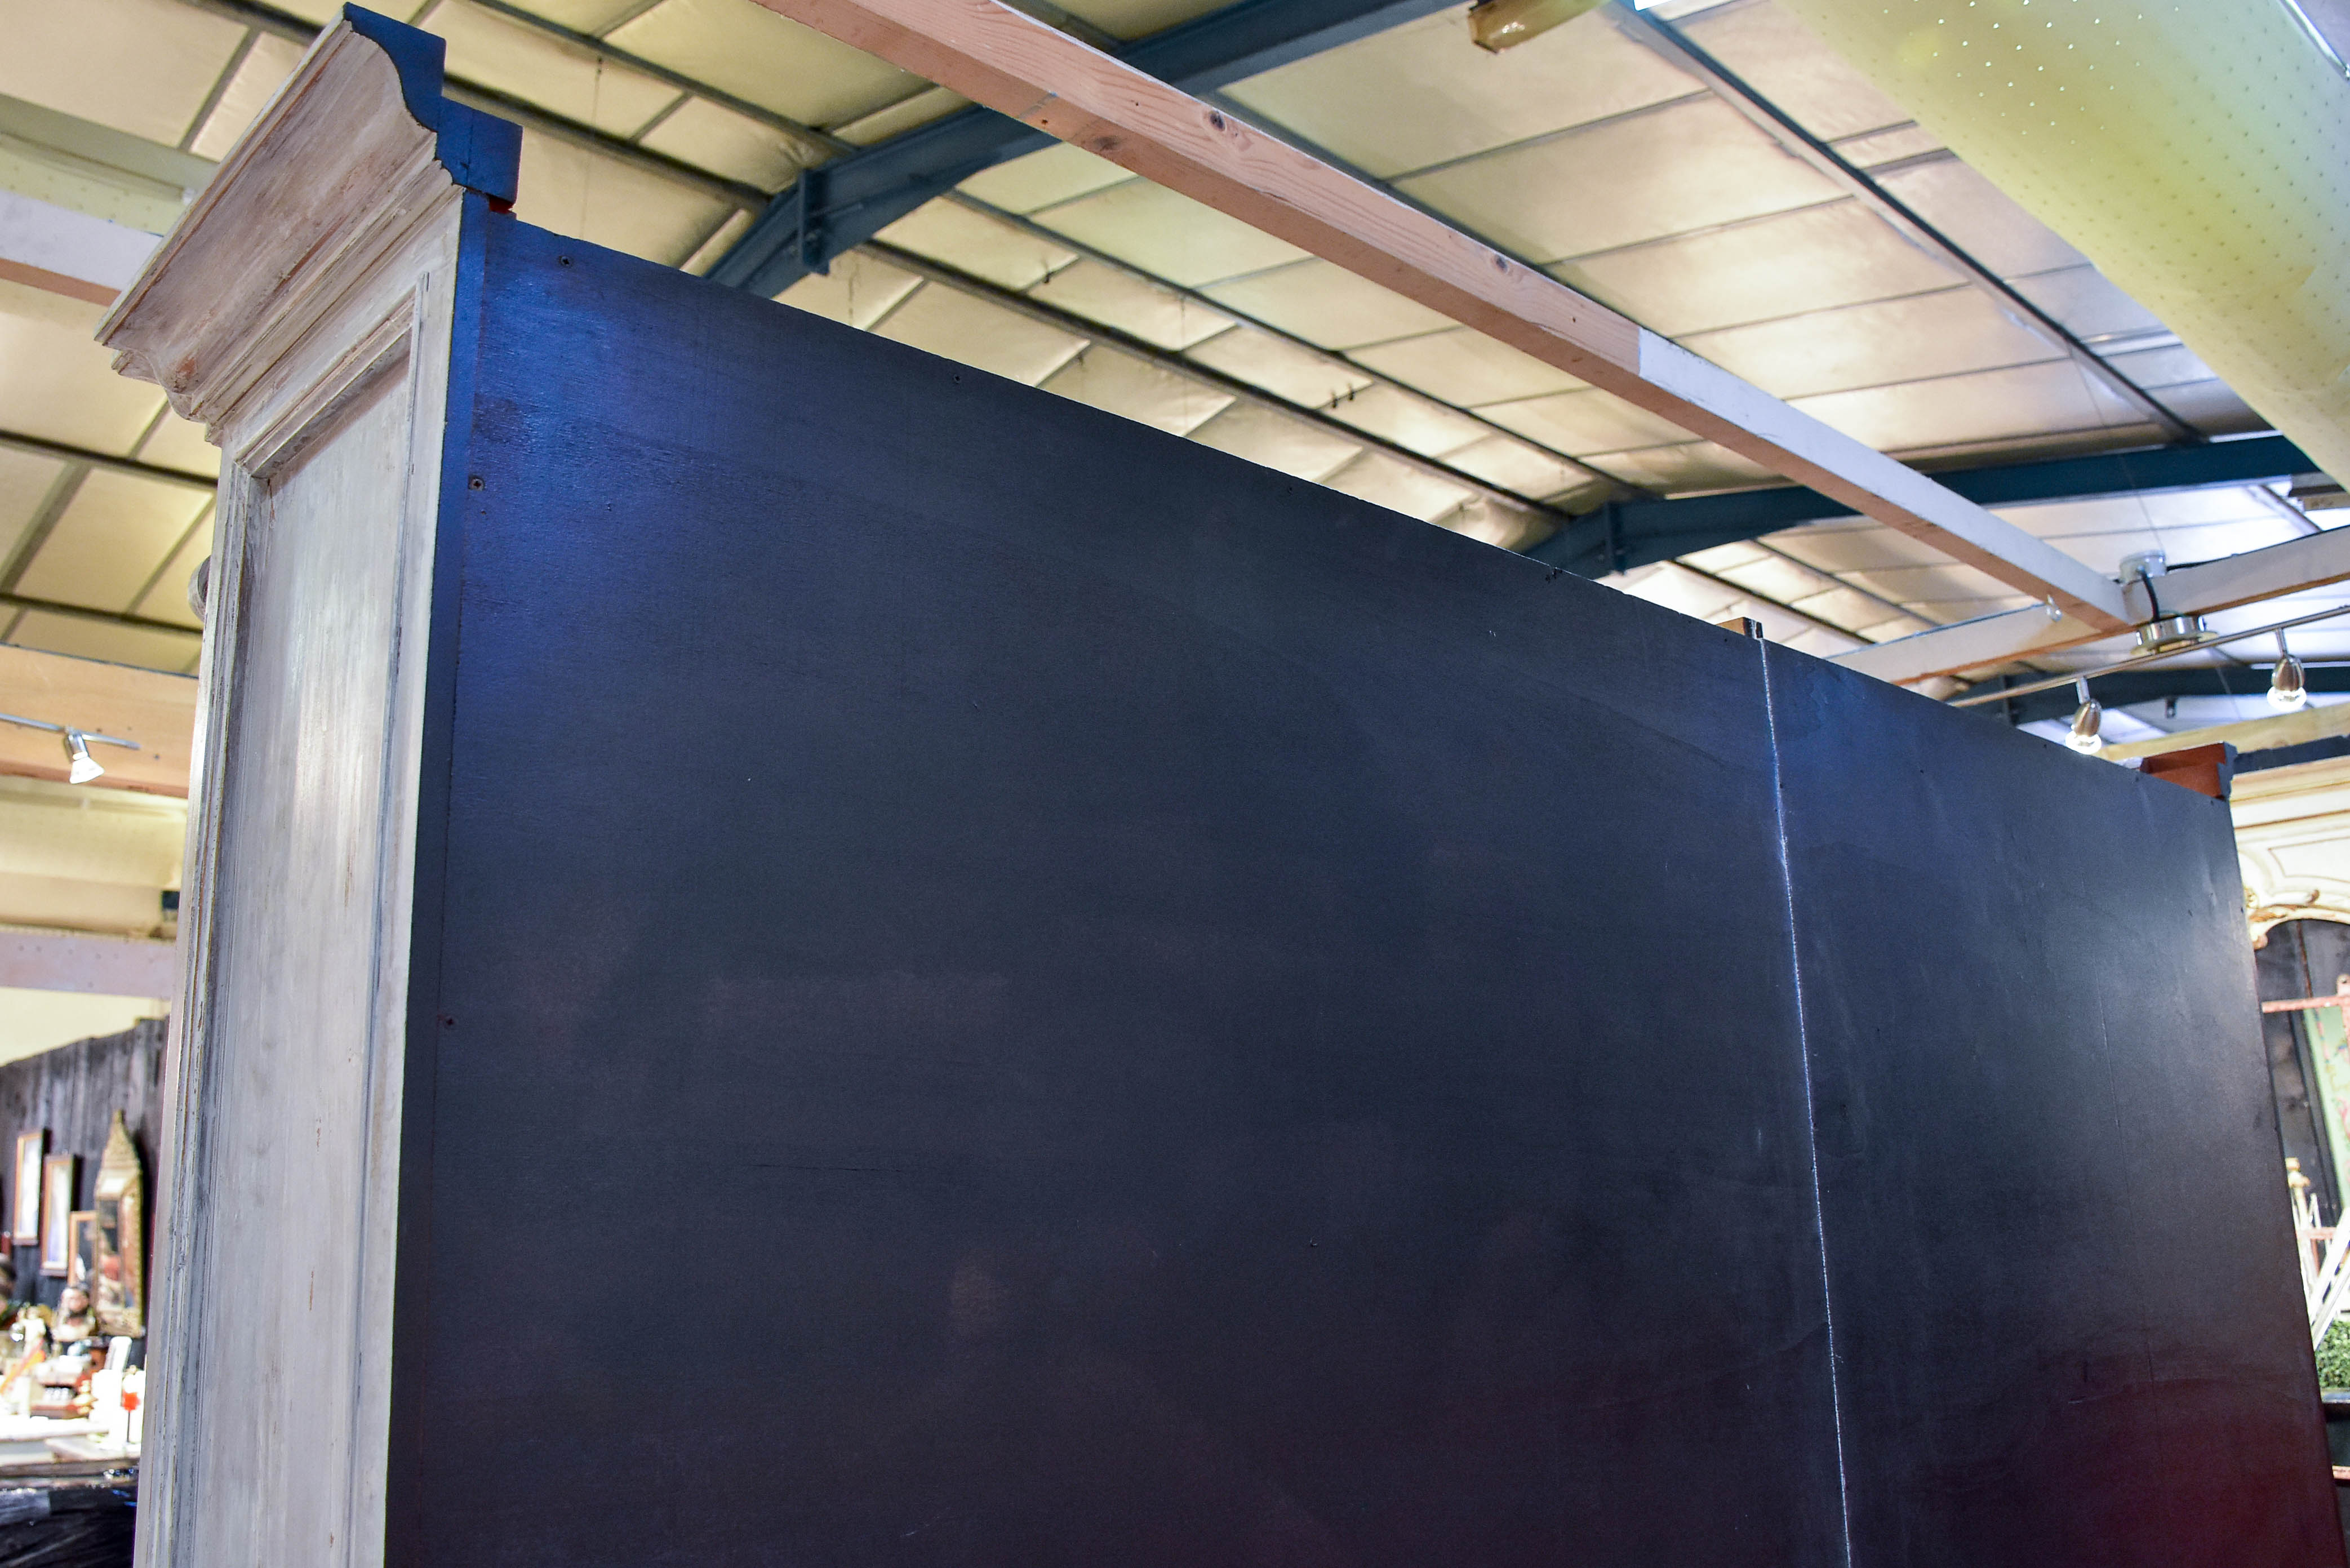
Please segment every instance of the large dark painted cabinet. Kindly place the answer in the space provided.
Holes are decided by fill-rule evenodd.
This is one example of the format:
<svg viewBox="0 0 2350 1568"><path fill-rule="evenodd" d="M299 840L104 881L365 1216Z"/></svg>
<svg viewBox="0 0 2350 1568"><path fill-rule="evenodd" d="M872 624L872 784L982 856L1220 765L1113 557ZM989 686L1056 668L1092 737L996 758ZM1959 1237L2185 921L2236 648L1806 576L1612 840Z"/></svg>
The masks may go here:
<svg viewBox="0 0 2350 1568"><path fill-rule="evenodd" d="M331 33L105 330L227 450L190 916L191 987L176 1043L144 1563L1108 1568L1112 1565L2273 1565L2341 1563L2224 806L1113 417L516 222L501 130L445 104L414 36L360 21Z"/></svg>

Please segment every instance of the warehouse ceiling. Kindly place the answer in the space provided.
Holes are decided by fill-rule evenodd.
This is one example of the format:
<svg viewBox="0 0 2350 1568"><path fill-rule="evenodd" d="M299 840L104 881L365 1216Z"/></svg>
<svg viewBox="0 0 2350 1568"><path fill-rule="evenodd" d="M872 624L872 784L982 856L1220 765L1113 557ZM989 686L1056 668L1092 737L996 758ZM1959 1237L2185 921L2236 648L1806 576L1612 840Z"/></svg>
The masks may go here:
<svg viewBox="0 0 2350 1568"><path fill-rule="evenodd" d="M1358 171L1874 446L1929 467L2244 436L2266 426L2156 318L1918 127L1769 0L1678 0L1640 15L1609 5L1498 56L1471 46L1462 7L1440 10L1222 87L1227 105ZM1748 462L1481 335L1074 148L1055 144L975 174L781 294L786 303L1069 397L1504 546L1526 545L1609 497L1686 494L1769 482ZM799 171L941 119L962 100L743 0L432 0L398 14L447 39L452 90L525 124L519 215L535 223L701 274L717 265ZM197 644L183 587L209 546L213 451L89 340L101 306L0 280L0 639L159 669L192 670ZM154 234L255 115L335 7L320 0L0 0L0 187ZM1825 655L2030 601L1884 526L1854 518L1804 526L1618 575L1624 589L1710 620L1751 614L1778 640ZM2002 509L2002 514L2109 575L2137 550L2195 562L2285 541L2350 512L2304 514L2272 486L2234 486ZM1023 7L1104 47L1147 36L1212 8L1201 0L1087 0ZM2219 627L2252 626L2339 601L2325 588L2213 616ZM2305 659L2350 658L2349 622L2297 634ZM2105 661L2110 644L2039 659L2045 670Z"/></svg>

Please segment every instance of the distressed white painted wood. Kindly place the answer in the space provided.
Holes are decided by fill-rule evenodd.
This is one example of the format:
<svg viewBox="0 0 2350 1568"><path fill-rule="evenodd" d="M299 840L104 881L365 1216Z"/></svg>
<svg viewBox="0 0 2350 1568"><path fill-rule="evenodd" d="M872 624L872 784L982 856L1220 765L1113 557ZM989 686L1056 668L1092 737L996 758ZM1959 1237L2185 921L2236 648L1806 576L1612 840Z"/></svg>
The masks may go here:
<svg viewBox="0 0 2350 1568"><path fill-rule="evenodd" d="M2350 526L2341 526L2206 563L2178 567L2153 579L2154 595L2164 616L2204 614L2350 578ZM2143 582L2133 582L2126 590L2132 612L2137 619L2153 618L2154 604Z"/></svg>
<svg viewBox="0 0 2350 1568"><path fill-rule="evenodd" d="M99 304L111 304L157 245L153 235L10 191L0 190L0 275L32 286Z"/></svg>
<svg viewBox="0 0 2350 1568"><path fill-rule="evenodd" d="M1829 656L1830 661L1891 682L1904 683L2002 663L2030 654L2110 635L2039 604L1930 628L1907 637Z"/></svg>
<svg viewBox="0 0 2350 1568"><path fill-rule="evenodd" d="M161 383L182 415L203 421L226 455L201 681L182 937L186 966L168 1060L146 1452L137 1559L142 1568L375 1563L382 1560L393 1243L423 659L462 194L433 158L433 134L410 118L390 58L342 25L327 33L99 330L125 371Z"/></svg>

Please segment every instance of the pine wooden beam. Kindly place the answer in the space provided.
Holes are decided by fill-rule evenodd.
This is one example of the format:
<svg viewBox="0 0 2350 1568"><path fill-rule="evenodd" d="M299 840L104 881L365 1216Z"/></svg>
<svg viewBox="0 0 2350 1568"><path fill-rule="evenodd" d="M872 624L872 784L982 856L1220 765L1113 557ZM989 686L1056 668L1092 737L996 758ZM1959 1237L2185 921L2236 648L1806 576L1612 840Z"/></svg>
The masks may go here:
<svg viewBox="0 0 2350 1568"><path fill-rule="evenodd" d="M2117 583L1910 469L1685 350L1550 277L1278 139L995 0L759 0L770 9L895 64L1226 213L1477 329L1894 527L2107 632L2126 628L2126 612Z"/></svg>
<svg viewBox="0 0 2350 1568"><path fill-rule="evenodd" d="M92 754L107 772L91 785L182 797L188 794L198 681L191 678L0 644L0 711L138 742L138 750L102 744L92 745ZM62 781L68 778L68 756L58 734L0 722L0 774Z"/></svg>

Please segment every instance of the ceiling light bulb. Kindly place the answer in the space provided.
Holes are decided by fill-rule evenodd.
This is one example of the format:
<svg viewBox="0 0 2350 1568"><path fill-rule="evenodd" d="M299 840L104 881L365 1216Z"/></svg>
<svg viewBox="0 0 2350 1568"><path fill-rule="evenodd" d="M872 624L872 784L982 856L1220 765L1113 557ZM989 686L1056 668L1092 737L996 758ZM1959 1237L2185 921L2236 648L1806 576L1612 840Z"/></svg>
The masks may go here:
<svg viewBox="0 0 2350 1568"><path fill-rule="evenodd" d="M2100 705L2091 697L2087 680L2080 678L2075 683L2079 702L2064 743L2082 754L2095 754L2102 751L2106 743L2102 732L2102 711Z"/></svg>
<svg viewBox="0 0 2350 1568"><path fill-rule="evenodd" d="M2280 657L2272 671L2272 683L2266 694L2266 701L2270 706L2284 712L2295 711L2304 707L2309 700L2303 664L2286 649L2283 633L2278 633L2277 638Z"/></svg>
<svg viewBox="0 0 2350 1568"><path fill-rule="evenodd" d="M92 757L83 732L68 729L65 733L65 745L69 760L68 780L76 784L88 784L101 776L105 771Z"/></svg>

